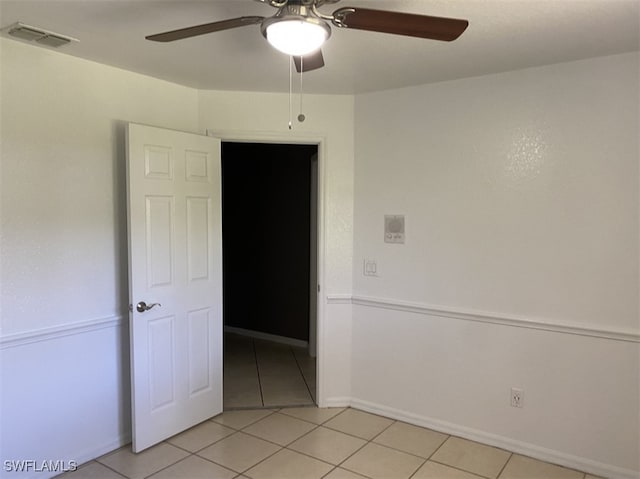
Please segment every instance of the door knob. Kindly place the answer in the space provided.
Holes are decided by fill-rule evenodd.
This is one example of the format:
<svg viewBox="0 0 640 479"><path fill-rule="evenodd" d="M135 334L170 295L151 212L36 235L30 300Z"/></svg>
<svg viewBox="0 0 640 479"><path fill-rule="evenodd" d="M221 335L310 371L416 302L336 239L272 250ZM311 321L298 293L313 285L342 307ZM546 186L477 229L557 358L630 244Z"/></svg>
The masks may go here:
<svg viewBox="0 0 640 479"><path fill-rule="evenodd" d="M156 306L161 306L161 304L159 303L152 303L148 305L144 301L140 301L142 302L137 303L136 308L137 311L141 313L149 310Z"/></svg>

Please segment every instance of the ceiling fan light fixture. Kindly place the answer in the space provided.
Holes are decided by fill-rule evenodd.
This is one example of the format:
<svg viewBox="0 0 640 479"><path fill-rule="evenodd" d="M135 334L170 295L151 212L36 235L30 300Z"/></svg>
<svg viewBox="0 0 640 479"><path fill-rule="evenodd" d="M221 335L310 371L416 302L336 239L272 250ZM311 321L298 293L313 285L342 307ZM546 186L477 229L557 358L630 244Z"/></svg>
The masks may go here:
<svg viewBox="0 0 640 479"><path fill-rule="evenodd" d="M330 28L324 22L302 17L286 18L271 22L264 28L264 34L270 44L278 50L286 54L296 56L302 56L307 55L319 49L329 37L330 33Z"/></svg>

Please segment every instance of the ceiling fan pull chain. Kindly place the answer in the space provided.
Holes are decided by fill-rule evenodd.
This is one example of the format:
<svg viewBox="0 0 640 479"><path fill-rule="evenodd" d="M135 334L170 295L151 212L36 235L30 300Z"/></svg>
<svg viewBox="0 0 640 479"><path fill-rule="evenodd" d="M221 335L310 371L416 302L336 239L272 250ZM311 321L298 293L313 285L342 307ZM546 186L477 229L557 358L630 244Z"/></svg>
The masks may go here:
<svg viewBox="0 0 640 479"><path fill-rule="evenodd" d="M305 115L303 113L303 82L304 62L304 58L302 55L300 58L300 112L297 118L299 122L303 123L305 119Z"/></svg>
<svg viewBox="0 0 640 479"><path fill-rule="evenodd" d="M289 111L289 120L288 127L290 131L292 128L292 67L293 57L289 55Z"/></svg>

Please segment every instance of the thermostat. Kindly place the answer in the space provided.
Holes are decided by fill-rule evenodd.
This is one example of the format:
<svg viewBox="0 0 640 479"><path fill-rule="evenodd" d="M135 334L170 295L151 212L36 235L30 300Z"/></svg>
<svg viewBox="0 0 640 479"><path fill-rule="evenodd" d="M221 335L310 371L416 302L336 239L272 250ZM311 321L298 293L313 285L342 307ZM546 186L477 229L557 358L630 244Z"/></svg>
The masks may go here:
<svg viewBox="0 0 640 479"><path fill-rule="evenodd" d="M384 220L385 218L384 241L387 243L395 243L404 244L405 240L405 219L404 215L385 215Z"/></svg>

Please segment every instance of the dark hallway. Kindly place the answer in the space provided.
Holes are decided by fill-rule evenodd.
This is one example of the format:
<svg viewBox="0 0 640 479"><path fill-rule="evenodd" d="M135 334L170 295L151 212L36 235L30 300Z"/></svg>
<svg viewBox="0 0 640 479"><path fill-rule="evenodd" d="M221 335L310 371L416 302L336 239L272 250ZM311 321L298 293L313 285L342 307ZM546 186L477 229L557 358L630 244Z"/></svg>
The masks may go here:
<svg viewBox="0 0 640 479"><path fill-rule="evenodd" d="M317 155L317 145L291 145L222 142L223 271L223 288L225 339L225 408L300 405L314 405L315 387L315 359L308 355L310 336L310 315L315 298L311 291L315 269L310 265L315 259L315 242L310 237L315 233L312 195L318 195L312 177Z"/></svg>

